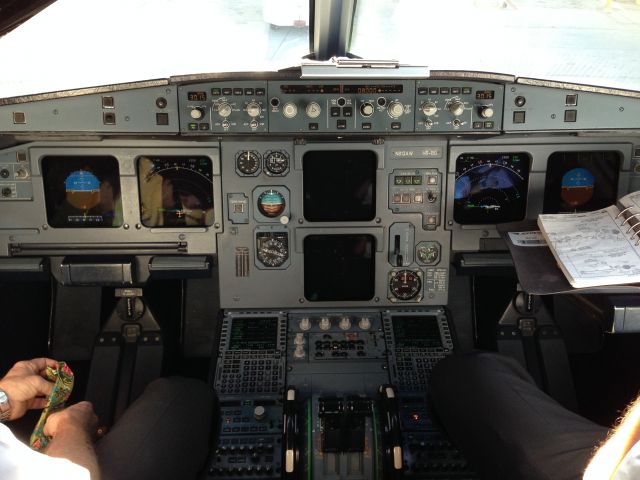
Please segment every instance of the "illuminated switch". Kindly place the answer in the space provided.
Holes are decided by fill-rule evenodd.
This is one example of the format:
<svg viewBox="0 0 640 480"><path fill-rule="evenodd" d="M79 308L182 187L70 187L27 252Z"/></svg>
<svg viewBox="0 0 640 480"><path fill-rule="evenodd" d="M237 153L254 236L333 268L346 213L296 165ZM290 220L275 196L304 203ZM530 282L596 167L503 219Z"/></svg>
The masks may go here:
<svg viewBox="0 0 640 480"><path fill-rule="evenodd" d="M394 194L393 197L393 203L401 203L402 198L401 194Z"/></svg>
<svg viewBox="0 0 640 480"><path fill-rule="evenodd" d="M438 182L438 177L436 176L429 176L427 180L427 183L430 185L436 185Z"/></svg>
<svg viewBox="0 0 640 480"><path fill-rule="evenodd" d="M433 215L429 215L431 216L427 216L427 224L430 225L436 225L437 221L437 217Z"/></svg>
<svg viewBox="0 0 640 480"><path fill-rule="evenodd" d="M244 213L245 209L245 207L244 203L234 203L233 205L233 209L234 213Z"/></svg>
<svg viewBox="0 0 640 480"><path fill-rule="evenodd" d="M405 193L407 194L402 194L401 203L411 203L411 194L409 193Z"/></svg>
<svg viewBox="0 0 640 480"><path fill-rule="evenodd" d="M423 203L423 194L421 193L417 193L415 194L413 199L414 203Z"/></svg>

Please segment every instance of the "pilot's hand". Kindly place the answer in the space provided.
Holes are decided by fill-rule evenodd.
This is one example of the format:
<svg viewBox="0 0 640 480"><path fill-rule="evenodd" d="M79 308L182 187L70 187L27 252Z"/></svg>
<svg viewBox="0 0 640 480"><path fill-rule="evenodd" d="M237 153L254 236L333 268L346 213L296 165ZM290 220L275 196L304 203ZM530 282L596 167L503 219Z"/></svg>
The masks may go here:
<svg viewBox="0 0 640 480"><path fill-rule="evenodd" d="M45 358L37 358L35 359L17 362L0 381L0 389L4 390L8 396L11 407L11 412L10 421L21 417L30 409L41 409L45 407L47 402L47 397L51 394L54 384L47 380L43 376L47 366L57 368L59 363L53 359Z"/></svg>
<svg viewBox="0 0 640 480"><path fill-rule="evenodd" d="M92 439L97 431L98 418L95 413L92 404L87 401L82 401L52 414L48 417L43 430L44 435L54 438L63 433L76 436L79 435L87 435Z"/></svg>

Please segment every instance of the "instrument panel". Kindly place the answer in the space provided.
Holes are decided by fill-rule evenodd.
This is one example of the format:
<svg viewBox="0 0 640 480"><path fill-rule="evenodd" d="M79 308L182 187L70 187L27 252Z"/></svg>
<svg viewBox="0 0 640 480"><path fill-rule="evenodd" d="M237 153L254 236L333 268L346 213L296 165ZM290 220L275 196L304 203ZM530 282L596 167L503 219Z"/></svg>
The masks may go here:
<svg viewBox="0 0 640 480"><path fill-rule="evenodd" d="M636 133L640 100L627 92L600 92L571 86L527 85L504 77L476 74L427 78L307 79L281 73L206 78L172 79L165 85L131 85L124 87L0 101L0 130L9 147L0 151L0 214L8 221L0 232L2 257L56 256L78 254L166 257L215 256L220 277L222 308L301 308L337 304L345 307L446 305L452 252L503 250L495 225L534 218L541 212L600 208L628 190L640 187L640 142ZM590 112L624 103L624 108L599 121ZM542 127L542 117L549 117L551 130ZM612 125L616 132L594 131ZM89 136L73 137L74 132L89 132Z"/></svg>

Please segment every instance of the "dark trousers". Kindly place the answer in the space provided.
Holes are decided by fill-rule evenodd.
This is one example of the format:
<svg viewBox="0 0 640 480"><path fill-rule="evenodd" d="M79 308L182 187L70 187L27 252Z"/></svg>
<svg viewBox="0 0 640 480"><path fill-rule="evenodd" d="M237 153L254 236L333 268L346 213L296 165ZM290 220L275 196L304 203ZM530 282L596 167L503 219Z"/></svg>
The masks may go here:
<svg viewBox="0 0 640 480"><path fill-rule="evenodd" d="M430 395L433 408L448 434L461 451L483 478L494 480L547 480L581 479L584 470L597 446L606 439L607 428L594 423L566 409L538 388L530 376L519 363L509 357L485 352L474 352L449 357L438 364L433 371L430 386Z"/></svg>
<svg viewBox="0 0 640 480"><path fill-rule="evenodd" d="M171 377L159 379L149 384L143 394L130 406L108 434L95 445L103 480L195 479L197 473L202 467L209 451L214 413L218 409L214 390L203 382L190 378Z"/></svg>

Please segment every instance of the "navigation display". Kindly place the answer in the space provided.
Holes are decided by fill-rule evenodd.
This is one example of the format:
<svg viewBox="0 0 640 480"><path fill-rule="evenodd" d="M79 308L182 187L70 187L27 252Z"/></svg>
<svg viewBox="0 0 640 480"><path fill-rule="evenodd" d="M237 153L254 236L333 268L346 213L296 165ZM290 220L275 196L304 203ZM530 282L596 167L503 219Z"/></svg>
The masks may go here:
<svg viewBox="0 0 640 480"><path fill-rule="evenodd" d="M252 317L250 318L237 318L233 319L231 327L229 346L229 350L277 350L278 326L278 317Z"/></svg>
<svg viewBox="0 0 640 480"><path fill-rule="evenodd" d="M554 152L548 159L545 182L544 213L558 213L599 210L615 203L617 196L618 179L621 160L619 152L610 151L587 151L575 152Z"/></svg>
<svg viewBox="0 0 640 480"><path fill-rule="evenodd" d="M100 228L119 227L123 224L118 161L113 156L46 156L42 158L41 165L44 187L47 218L49 225L55 228Z"/></svg>
<svg viewBox="0 0 640 480"><path fill-rule="evenodd" d="M374 297L375 253L375 239L372 235L348 234L342 235L310 235L304 238L304 286L305 298L310 301L347 301L368 300Z"/></svg>
<svg viewBox="0 0 640 480"><path fill-rule="evenodd" d="M143 225L150 227L185 227L208 226L214 224L214 210L212 174L212 162L209 157L201 156L152 156L139 158L137 166L140 192L141 218Z"/></svg>
<svg viewBox="0 0 640 480"><path fill-rule="evenodd" d="M341 222L364 221L372 220L375 216L377 154L371 151L309 151L303 155L303 183L304 197L303 206L305 219L311 222L332 221Z"/></svg>
<svg viewBox="0 0 640 480"><path fill-rule="evenodd" d="M442 347L441 337L437 317L429 315L424 315L420 316L396 316L392 317L395 342L397 348L438 348Z"/></svg>
<svg viewBox="0 0 640 480"><path fill-rule="evenodd" d="M459 156L456 161L454 207L454 220L459 224L494 224L521 220L525 218L529 171L531 160L527 153L466 153Z"/></svg>

